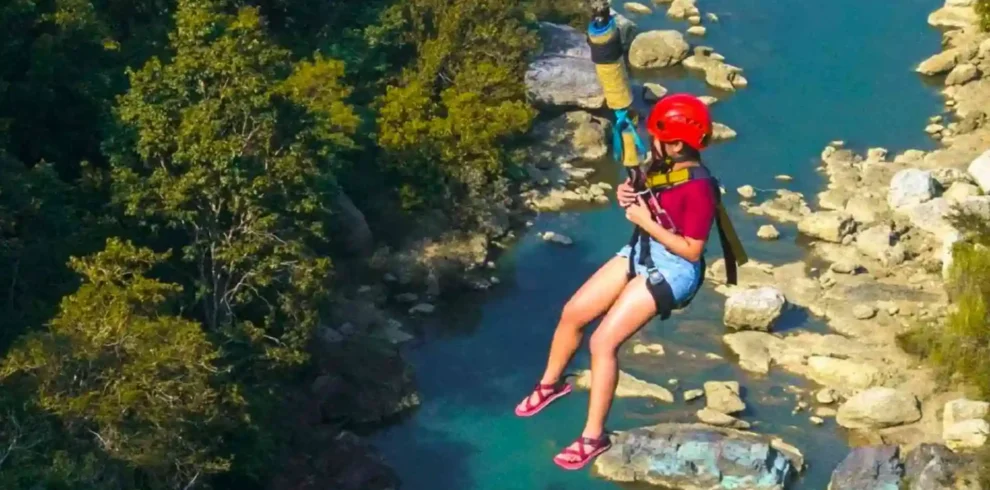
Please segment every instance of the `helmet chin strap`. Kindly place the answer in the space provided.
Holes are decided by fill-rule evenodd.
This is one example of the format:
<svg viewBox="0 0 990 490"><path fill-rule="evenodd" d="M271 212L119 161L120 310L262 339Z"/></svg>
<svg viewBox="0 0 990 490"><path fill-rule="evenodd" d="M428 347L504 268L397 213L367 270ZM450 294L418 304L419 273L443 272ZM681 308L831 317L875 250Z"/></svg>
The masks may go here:
<svg viewBox="0 0 990 490"><path fill-rule="evenodd" d="M660 172L665 173L669 173L677 163L694 161L696 159L682 154L678 155L670 155L667 151L665 145L661 141L659 155L655 153L654 156L659 156L658 163ZM700 164L700 156L698 159Z"/></svg>

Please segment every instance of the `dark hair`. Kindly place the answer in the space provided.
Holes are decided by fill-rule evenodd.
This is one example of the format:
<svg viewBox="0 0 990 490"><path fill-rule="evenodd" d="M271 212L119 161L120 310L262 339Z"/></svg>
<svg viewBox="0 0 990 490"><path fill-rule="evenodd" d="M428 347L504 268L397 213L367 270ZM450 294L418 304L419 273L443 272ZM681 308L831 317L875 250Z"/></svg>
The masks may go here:
<svg viewBox="0 0 990 490"><path fill-rule="evenodd" d="M682 142L682 147L679 160L684 161L694 161L701 162L701 155L700 151L690 146ZM662 159L662 155L657 151L655 145L651 145L651 151L655 161L659 161Z"/></svg>

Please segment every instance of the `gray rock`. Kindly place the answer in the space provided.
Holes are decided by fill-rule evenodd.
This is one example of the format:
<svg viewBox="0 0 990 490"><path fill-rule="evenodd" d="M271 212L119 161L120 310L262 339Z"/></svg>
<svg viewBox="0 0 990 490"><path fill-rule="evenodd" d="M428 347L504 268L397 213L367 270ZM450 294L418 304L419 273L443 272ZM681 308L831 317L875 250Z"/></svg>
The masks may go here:
<svg viewBox="0 0 990 490"><path fill-rule="evenodd" d="M419 300L419 296L414 293L401 293L395 296L395 300L400 303L415 303Z"/></svg>
<svg viewBox="0 0 990 490"><path fill-rule="evenodd" d="M755 490L782 489L789 479L800 471L803 457L788 445L777 443L764 436L726 428L717 428L700 424L662 424L655 426L636 429L619 434L613 442L613 448L595 460L595 471L606 479L619 482L652 484L668 488L703 489L731 488Z"/></svg>
<svg viewBox="0 0 990 490"><path fill-rule="evenodd" d="M908 483L907 490L949 490L953 488L959 488L954 485L956 472L963 466L961 459L945 446L938 444L925 443L918 446L909 452L904 460L904 480Z"/></svg>
<svg viewBox="0 0 990 490"><path fill-rule="evenodd" d="M656 30L638 34L634 39L630 47L628 58L631 66L638 68L657 68L671 66L681 62L688 54L689 46L680 32L672 30Z"/></svg>
<svg viewBox="0 0 990 490"><path fill-rule="evenodd" d="M843 427L854 429L872 429L888 427L914 422L922 418L918 400L914 395L886 387L874 387L861 392L851 398L839 407L836 421Z"/></svg>
<svg viewBox="0 0 990 490"><path fill-rule="evenodd" d="M833 472L828 490L896 490L900 488L900 483L904 473L904 469L900 461L898 446L868 446L854 449L839 465Z"/></svg>
<svg viewBox="0 0 990 490"><path fill-rule="evenodd" d="M706 407L712 410L725 414L731 414L744 411L747 407L740 397L740 387L738 382L732 381L722 382L718 381L704 382L704 389L706 401Z"/></svg>
<svg viewBox="0 0 990 490"><path fill-rule="evenodd" d="M945 85L949 86L956 85L961 85L969 82L978 77L979 73L978 69L973 64L966 63L955 66L946 77L945 81Z"/></svg>
<svg viewBox="0 0 990 490"><path fill-rule="evenodd" d="M431 304L427 303L421 303L414 306L409 309L409 313L412 314L427 315L432 314L435 310L435 306Z"/></svg>
<svg viewBox="0 0 990 490"><path fill-rule="evenodd" d="M811 356L808 360L809 374L812 379L821 384L845 390L855 390L868 388L874 384L880 376L877 369L869 365L855 361L824 356Z"/></svg>
<svg viewBox="0 0 990 490"><path fill-rule="evenodd" d="M604 93L599 83L594 64L590 59L562 56L544 55L530 63L525 76L525 81L528 98L537 106L542 108L573 107L588 109L599 109L605 104Z"/></svg>
<svg viewBox="0 0 990 490"><path fill-rule="evenodd" d="M893 210L906 206L921 204L934 198L936 193L935 182L930 172L916 169L907 169L897 172L890 183L888 194L888 204Z"/></svg>
<svg viewBox="0 0 990 490"><path fill-rule="evenodd" d="M979 18L972 6L959 6L947 5L929 14L928 23L935 27L964 28L975 25L979 22Z"/></svg>
<svg viewBox="0 0 990 490"><path fill-rule="evenodd" d="M969 173L984 192L990 192L990 150L989 149L971 162L968 168Z"/></svg>
<svg viewBox="0 0 990 490"><path fill-rule="evenodd" d="M943 416L943 427L947 428L959 422L974 419L983 419L990 415L990 403L960 398L948 402L944 405Z"/></svg>
<svg viewBox="0 0 990 490"><path fill-rule="evenodd" d="M885 201L881 198L868 196L861 194L853 194L845 204L844 210L858 223L869 224L877 222L886 214L889 209Z"/></svg>
<svg viewBox="0 0 990 490"><path fill-rule="evenodd" d="M942 436L947 446L955 450L977 449L985 446L989 437L990 439L990 422L983 419L971 419L959 422L944 428Z"/></svg>
<svg viewBox="0 0 990 490"><path fill-rule="evenodd" d="M743 290L730 295L726 300L723 320L726 326L738 330L754 330L769 331L774 323L781 315L786 304L786 299L779 289L769 286Z"/></svg>
<svg viewBox="0 0 990 490"><path fill-rule="evenodd" d="M752 331L743 331L723 336L723 340L726 344L739 358L740 367L747 371L763 374L768 373L772 358L767 345L779 342L777 338L767 333Z"/></svg>
<svg viewBox="0 0 990 490"><path fill-rule="evenodd" d="M798 223L798 227L799 231L812 237L831 242L837 243L841 243L846 236L851 234L855 229L855 222L849 214L839 211L826 211L822 212L814 212L802 218Z"/></svg>
<svg viewBox="0 0 990 490"><path fill-rule="evenodd" d="M336 193L334 201L334 211L331 215L331 223L334 228L334 235L341 238L349 253L362 256L372 250L373 236L364 214L354 203L348 195L341 191Z"/></svg>
<svg viewBox="0 0 990 490"><path fill-rule="evenodd" d="M940 197L921 204L901 208L900 212L907 216L913 226L936 236L941 237L947 236L956 231L952 224L948 219L953 213L953 205L947 200Z"/></svg>
<svg viewBox="0 0 990 490"><path fill-rule="evenodd" d="M836 395L833 389L825 388L818 391L815 396L817 402L823 404L828 405L834 403L836 400Z"/></svg>

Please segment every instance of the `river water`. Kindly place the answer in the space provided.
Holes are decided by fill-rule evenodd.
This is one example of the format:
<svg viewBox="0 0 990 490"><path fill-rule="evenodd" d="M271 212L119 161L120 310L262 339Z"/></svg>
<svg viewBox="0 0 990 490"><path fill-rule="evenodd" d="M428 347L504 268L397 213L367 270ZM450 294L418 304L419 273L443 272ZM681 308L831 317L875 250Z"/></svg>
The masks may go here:
<svg viewBox="0 0 990 490"><path fill-rule="evenodd" d="M769 221L742 213L733 189L747 183L759 189L787 188L806 193L810 203L825 181L815 170L822 148L837 138L856 150L879 145L893 152L933 146L922 130L929 116L941 111L941 98L911 70L916 63L938 50L940 34L926 25L927 14L939 6L937 0L872 1L836 0L826 3L803 0L699 0L699 9L719 15L720 23L707 22L708 36L688 41L715 47L732 64L743 67L750 86L730 96L713 92L698 77L679 71L637 74L638 81L656 81L675 91L713 94L723 99L713 107L714 118L737 130L740 137L706 152L706 160L727 188L726 203L753 258L779 264L801 258L804 253L793 226L777 225L783 235L777 242L758 242L755 229ZM485 295L468 296L456 305L443 305L437 316L423 326L423 341L407 349L415 367L424 404L415 412L372 437L399 474L405 490L453 490L616 489L622 486L595 478L592 471L564 472L550 461L554 454L581 433L588 395L582 392L565 397L532 419L518 419L511 411L542 373L547 349L561 306L584 279L623 245L631 228L615 205L585 211L543 214L497 263L501 285ZM754 431L778 435L803 451L810 463L793 488L824 489L834 466L849 452L845 433L829 418L823 426L810 425L807 412L791 413L797 401L787 387L815 388L811 383L774 369L767 377L743 372L720 342L725 329L720 320L724 299L707 289L702 291L688 310L666 322L650 322L634 340L664 344L665 357L633 356L627 345L620 362L623 369L639 378L672 388L679 400L670 405L635 399L618 399L609 418L608 429L621 430L668 421L689 422L704 400L685 404L680 394L709 380L738 380L749 408L741 417L754 424ZM819 320L794 312L782 321L782 329L826 330ZM631 16L642 29L687 27L664 19L662 7L653 16ZM563 249L543 242L535 233L549 229L573 237L575 246ZM573 370L588 367L586 347L575 359ZM777 174L789 174L795 179L785 184L774 179ZM603 169L614 180L622 171L615 166ZM721 254L714 245L708 255L714 259ZM709 359L706 354L722 355L726 360Z"/></svg>

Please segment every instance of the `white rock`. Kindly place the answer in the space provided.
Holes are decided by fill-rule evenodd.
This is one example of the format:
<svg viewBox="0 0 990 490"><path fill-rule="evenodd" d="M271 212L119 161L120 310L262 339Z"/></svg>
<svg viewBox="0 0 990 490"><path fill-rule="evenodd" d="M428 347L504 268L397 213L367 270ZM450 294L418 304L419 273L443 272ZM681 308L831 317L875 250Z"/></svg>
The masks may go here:
<svg viewBox="0 0 990 490"><path fill-rule="evenodd" d="M937 135L941 133L945 130L944 126L940 124L930 124L925 127L925 132L931 135Z"/></svg>
<svg viewBox="0 0 990 490"><path fill-rule="evenodd" d="M656 355L661 356L665 355L665 350L662 344L639 344L635 345L633 349L633 353L637 355Z"/></svg>
<svg viewBox="0 0 990 490"><path fill-rule="evenodd" d="M680 32L672 30L656 30L638 34L634 39L630 47L628 57L631 66L638 68L655 68L671 66L677 64L687 56L690 47Z"/></svg>
<svg viewBox="0 0 990 490"><path fill-rule="evenodd" d="M615 393L615 397L626 398L652 398L663 402L670 403L674 402L674 397L672 393L664 387L643 381L630 375L624 371L620 371L618 383ZM590 370L584 370L578 373L578 377L575 381L575 387L586 390L591 388L591 374Z"/></svg>
<svg viewBox="0 0 990 490"><path fill-rule="evenodd" d="M744 370L761 374L768 374L772 358L770 354L769 346L781 343L779 339L767 333L751 331L743 331L723 336L723 340L726 344L739 358L740 367Z"/></svg>
<svg viewBox="0 0 990 490"><path fill-rule="evenodd" d="M684 401L692 401L701 397L704 396L704 391L700 389L693 389L684 392Z"/></svg>
<svg viewBox="0 0 990 490"><path fill-rule="evenodd" d="M573 241L571 238L561 234L549 231L540 235L543 240L549 242L565 246L573 245Z"/></svg>
<svg viewBox="0 0 990 490"><path fill-rule="evenodd" d="M888 155L888 150L885 148L881 148L870 148L867 153L867 160L873 162L881 162L885 161Z"/></svg>
<svg viewBox="0 0 990 490"><path fill-rule="evenodd" d="M963 398L948 401L944 406L943 415L943 428L945 429L960 422L972 419L983 419L990 415L990 403L981 401L976 401Z"/></svg>
<svg viewBox="0 0 990 490"><path fill-rule="evenodd" d="M802 218L798 223L798 227L799 231L805 234L819 239L836 243L841 243L846 236L851 234L855 228L855 222L849 214L839 211L827 211L823 212L814 212Z"/></svg>
<svg viewBox="0 0 990 490"><path fill-rule="evenodd" d="M957 423L945 428L943 432L943 438L947 446L954 450L960 450L981 448L985 445L990 434L990 423L982 419L972 419Z"/></svg>
<svg viewBox="0 0 990 490"><path fill-rule="evenodd" d="M939 237L944 237L956 230L947 219L953 212L953 205L945 199L940 197L920 204L909 206L905 206L898 211L907 216L913 226Z"/></svg>
<svg viewBox="0 0 990 490"><path fill-rule="evenodd" d="M965 182L956 182L951 185L948 190L943 193L943 197L952 203L959 203L964 201L971 197L976 197L982 195L982 190L976 185Z"/></svg>
<svg viewBox="0 0 990 490"><path fill-rule="evenodd" d="M751 427L749 423L718 411L708 408L704 408L697 411L696 415L700 421L706 424L721 427L729 427L739 429L747 429Z"/></svg>
<svg viewBox="0 0 990 490"><path fill-rule="evenodd" d="M875 429L900 425L917 421L922 417L917 398L912 394L885 387L874 387L858 393L840 406L836 419L840 426L852 429Z"/></svg>
<svg viewBox="0 0 990 490"><path fill-rule="evenodd" d="M756 196L756 191L754 187L750 185L744 185L738 188L737 187L737 192L742 198L747 200L752 199Z"/></svg>
<svg viewBox="0 0 990 490"><path fill-rule="evenodd" d="M715 23L719 22L719 17L714 13L710 12L706 14L706 18L711 22Z"/></svg>
<svg viewBox="0 0 990 490"><path fill-rule="evenodd" d="M757 234L758 238L765 240L777 240L780 236L780 232L771 224L763 225L758 229Z"/></svg>
<svg viewBox="0 0 990 490"><path fill-rule="evenodd" d="M413 293L401 293L395 296L395 300L400 303L415 303L419 300L419 296Z"/></svg>
<svg viewBox="0 0 990 490"><path fill-rule="evenodd" d="M711 106L718 102L719 99L713 96L704 95L702 96L697 97L708 106Z"/></svg>
<svg viewBox="0 0 990 490"><path fill-rule="evenodd" d="M706 401L706 407L712 410L725 414L731 414L744 411L747 407L740 397L740 387L738 382L732 381L712 381L704 383L704 389Z"/></svg>
<svg viewBox="0 0 990 490"><path fill-rule="evenodd" d="M854 317L860 320L866 320L871 319L875 317L877 313L877 308L871 305L859 304L854 307L852 312Z"/></svg>
<svg viewBox="0 0 990 490"><path fill-rule="evenodd" d="M651 8L643 4L636 2L626 2L624 5L625 10L631 13L646 15L652 14L653 12Z"/></svg>
<svg viewBox="0 0 990 490"><path fill-rule="evenodd" d="M732 139L737 136L737 132L731 128L724 124L717 122L713 123L712 141L722 141Z"/></svg>
<svg viewBox="0 0 990 490"><path fill-rule="evenodd" d="M418 314L425 315L432 314L435 310L435 306L431 304L427 303L420 303L410 308L408 312L411 314Z"/></svg>
<svg viewBox="0 0 990 490"><path fill-rule="evenodd" d="M695 25L688 28L686 32L691 35L700 37L706 35L707 29L703 26L699 25Z"/></svg>
<svg viewBox="0 0 990 490"><path fill-rule="evenodd" d="M824 420L820 417L816 416L812 416L808 418L810 422L816 425L820 425L824 424Z"/></svg>
<svg viewBox="0 0 990 490"><path fill-rule="evenodd" d="M934 180L930 171L924 171L917 169L906 169L898 172L891 180L888 195L888 205L893 209L923 203L935 197L936 189Z"/></svg>
<svg viewBox="0 0 990 490"><path fill-rule="evenodd" d="M931 13L928 18L929 24L936 27L965 28L979 23L979 18L973 7L969 6L964 7L947 5Z"/></svg>
<svg viewBox="0 0 990 490"><path fill-rule="evenodd" d="M736 88L743 88L748 86L748 80L741 74L737 74L732 80L732 85Z"/></svg>
<svg viewBox="0 0 990 490"><path fill-rule="evenodd" d="M930 76L950 72L957 65L959 57L959 52L955 49L951 49L935 54L924 61L915 69L920 73Z"/></svg>
<svg viewBox="0 0 990 490"><path fill-rule="evenodd" d="M668 93L668 89L659 84L647 82L643 87L643 99L647 102L655 102Z"/></svg>
<svg viewBox="0 0 990 490"><path fill-rule="evenodd" d="M774 322L780 317L786 304L786 300L783 294L778 288L768 286L758 288L742 290L731 295L726 300L723 320L726 326L738 330L754 330L769 331Z"/></svg>
<svg viewBox="0 0 990 490"><path fill-rule="evenodd" d="M985 193L990 191L990 150L989 149L971 162L968 168L969 173Z"/></svg>
<svg viewBox="0 0 990 490"><path fill-rule="evenodd" d="M979 73L978 69L974 65L967 63L957 65L946 77L944 84L948 86L955 85L961 85L969 82L978 77Z"/></svg>
<svg viewBox="0 0 990 490"><path fill-rule="evenodd" d="M823 404L828 405L833 403L836 401L835 392L831 389L825 388L818 391L815 396L817 402Z"/></svg>
<svg viewBox="0 0 990 490"><path fill-rule="evenodd" d="M824 356L813 356L808 359L808 365L811 371L811 378L820 383L828 386L843 389L859 390L871 387L879 377L879 371L871 366L853 361Z"/></svg>

